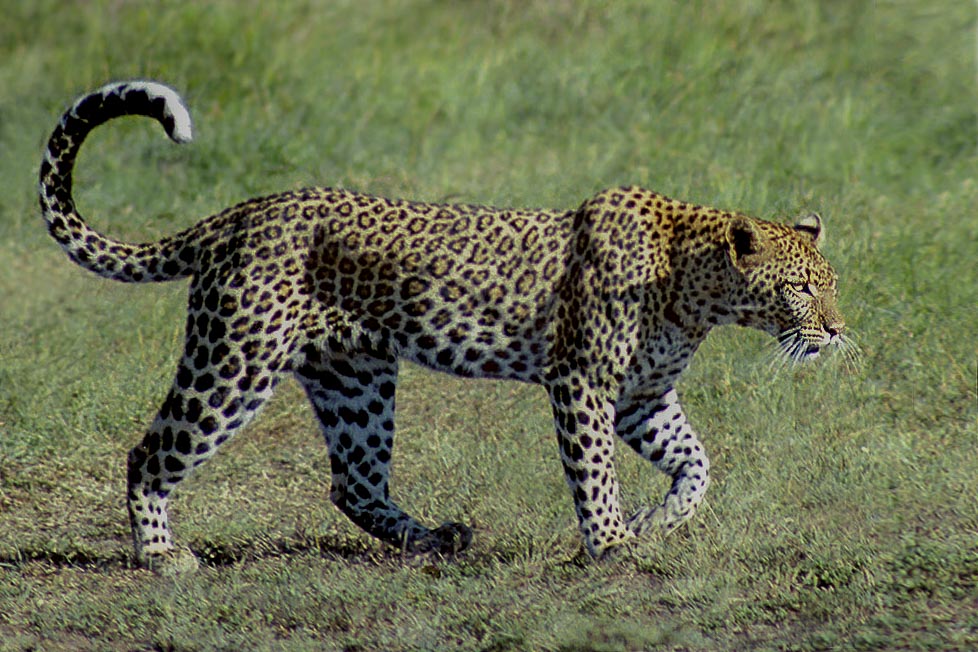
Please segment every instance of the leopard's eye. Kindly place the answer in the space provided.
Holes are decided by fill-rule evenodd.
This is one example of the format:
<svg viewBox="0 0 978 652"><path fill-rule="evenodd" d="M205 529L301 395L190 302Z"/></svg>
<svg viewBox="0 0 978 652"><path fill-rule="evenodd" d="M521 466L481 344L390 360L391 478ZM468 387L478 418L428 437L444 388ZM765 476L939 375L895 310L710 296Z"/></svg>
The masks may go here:
<svg viewBox="0 0 978 652"><path fill-rule="evenodd" d="M787 285L795 292L798 294L807 296L812 298L816 297L818 292L816 287L812 283L798 280L798 281L791 280L793 281L788 281Z"/></svg>

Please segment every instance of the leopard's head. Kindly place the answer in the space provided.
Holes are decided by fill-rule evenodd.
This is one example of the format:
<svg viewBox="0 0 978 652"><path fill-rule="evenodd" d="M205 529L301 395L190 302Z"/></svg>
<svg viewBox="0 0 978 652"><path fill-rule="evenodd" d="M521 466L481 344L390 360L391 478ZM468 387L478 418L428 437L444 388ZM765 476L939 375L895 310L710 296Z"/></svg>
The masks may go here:
<svg viewBox="0 0 978 652"><path fill-rule="evenodd" d="M756 328L777 337L785 357L796 362L815 359L827 345L841 346L847 343L844 320L837 306L837 275L818 249L823 239L822 219L814 213L800 219L793 227L737 216L732 219L727 229L727 251L736 278L731 307L738 324Z"/></svg>

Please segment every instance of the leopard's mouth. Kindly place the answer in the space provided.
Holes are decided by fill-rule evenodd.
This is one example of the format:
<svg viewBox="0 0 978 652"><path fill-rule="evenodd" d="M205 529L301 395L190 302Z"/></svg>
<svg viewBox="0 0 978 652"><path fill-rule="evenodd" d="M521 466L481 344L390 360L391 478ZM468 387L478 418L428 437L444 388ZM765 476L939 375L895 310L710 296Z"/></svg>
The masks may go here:
<svg viewBox="0 0 978 652"><path fill-rule="evenodd" d="M808 340L799 331L799 329L790 329L781 333L777 338L785 357L797 363L811 361L819 357L823 348L823 343Z"/></svg>

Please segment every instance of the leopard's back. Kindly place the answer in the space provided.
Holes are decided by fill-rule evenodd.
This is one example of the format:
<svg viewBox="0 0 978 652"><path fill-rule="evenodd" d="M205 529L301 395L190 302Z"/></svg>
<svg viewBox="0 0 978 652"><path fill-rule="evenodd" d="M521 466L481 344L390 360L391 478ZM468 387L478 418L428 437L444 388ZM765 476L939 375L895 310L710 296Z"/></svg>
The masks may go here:
<svg viewBox="0 0 978 652"><path fill-rule="evenodd" d="M289 339L294 350L311 344L351 352L365 350L388 354L459 375L500 377L533 380L544 362L557 287L564 274L573 212L506 210L483 206L438 204L387 199L340 189L311 188L248 201L200 224L198 230L211 232L200 240L199 269L191 285L191 307L201 306L210 318L232 317L231 332L265 333Z"/></svg>

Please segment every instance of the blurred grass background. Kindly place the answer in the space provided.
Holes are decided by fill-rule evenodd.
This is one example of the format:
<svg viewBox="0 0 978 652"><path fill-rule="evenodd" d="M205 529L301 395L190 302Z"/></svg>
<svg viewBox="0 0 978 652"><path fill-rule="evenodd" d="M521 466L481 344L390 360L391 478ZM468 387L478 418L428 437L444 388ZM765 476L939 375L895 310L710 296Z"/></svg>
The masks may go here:
<svg viewBox="0 0 978 652"><path fill-rule="evenodd" d="M680 2L354 1L163 3L42 0L6 3L0 29L0 565L0 649L607 649L968 649L978 645L978 264L978 96L973 2ZM681 386L686 408L712 456L716 481L693 524L663 541L641 542L634 559L616 564L572 564L579 540L558 460L545 395L537 387L452 379L408 366L401 381L393 490L406 508L431 522L462 519L477 528L473 549L460 559L403 561L351 526L328 502L328 462L310 411L288 384L258 422L176 492L173 507L176 535L209 562L198 575L170 582L130 569L123 461L164 396L181 345L183 286L122 286L93 278L69 263L43 230L36 205L36 173L45 140L61 112L78 94L123 78L153 78L184 93L195 121L196 142L175 148L149 120L121 120L97 131L81 153L75 197L93 225L119 238L156 239L249 196L309 185L338 185L386 195L519 206L571 207L603 187L633 182L687 200L783 220L816 209L827 219L827 253L841 276L842 306L865 357L854 374L837 360L771 375L769 340L757 333L727 328L710 337ZM618 461L630 507L659 500L667 481L628 453Z"/></svg>

